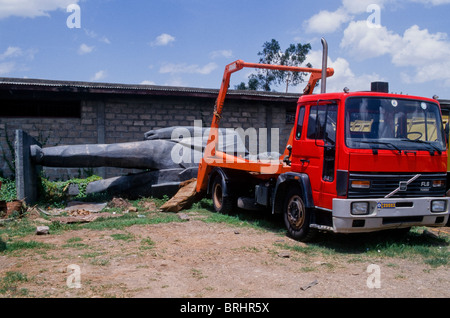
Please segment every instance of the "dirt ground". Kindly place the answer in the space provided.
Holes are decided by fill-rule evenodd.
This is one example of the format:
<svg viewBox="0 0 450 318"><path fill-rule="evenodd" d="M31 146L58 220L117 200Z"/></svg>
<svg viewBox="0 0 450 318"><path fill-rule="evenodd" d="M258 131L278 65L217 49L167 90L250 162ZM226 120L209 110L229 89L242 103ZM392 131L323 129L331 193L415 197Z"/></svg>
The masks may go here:
<svg viewBox="0 0 450 318"><path fill-rule="evenodd" d="M0 277L4 277L8 271L26 274L27 279L18 283L0 297L70 298L239 298L450 298L449 266L430 267L420 259L363 256L352 253L335 253L329 254L309 252L286 247L306 247L307 245L273 232L218 223L205 223L193 212L188 212L188 221L149 225L135 225L119 230L94 230L84 229L40 236L32 235L25 237L22 241L34 241L51 244L54 248L22 251L16 254L0 254ZM379 271L372 270L371 264L376 265ZM74 268L79 268L79 275L75 276Z"/></svg>

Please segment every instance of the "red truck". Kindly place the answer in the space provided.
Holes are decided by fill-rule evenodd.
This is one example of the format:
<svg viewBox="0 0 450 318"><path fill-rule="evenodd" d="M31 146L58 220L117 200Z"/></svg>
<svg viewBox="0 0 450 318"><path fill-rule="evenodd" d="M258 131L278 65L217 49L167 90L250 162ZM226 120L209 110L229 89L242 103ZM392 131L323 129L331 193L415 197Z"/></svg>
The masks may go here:
<svg viewBox="0 0 450 318"><path fill-rule="evenodd" d="M351 92L345 88L343 92L326 93L326 78L335 72L326 66L327 56L326 40L322 39L324 51L322 69L314 69L273 65L253 64L237 61L227 66L215 108L209 137L204 156L200 162L197 180L197 192L210 193L216 212L227 212L236 208L269 210L273 213L283 213L288 234L297 240L306 241L312 239L317 231L331 231L337 233L369 232L391 229L408 230L413 226L444 226L449 218L449 200L446 195L447 151L446 140L439 103L433 99L388 93L388 83L372 83L372 91L362 92ZM309 82L297 104L296 120L284 153L276 160L251 160L231 155L218 150L218 131L223 106L231 74L245 67L262 68L312 73ZM321 84L321 94L311 94L319 79Z"/></svg>

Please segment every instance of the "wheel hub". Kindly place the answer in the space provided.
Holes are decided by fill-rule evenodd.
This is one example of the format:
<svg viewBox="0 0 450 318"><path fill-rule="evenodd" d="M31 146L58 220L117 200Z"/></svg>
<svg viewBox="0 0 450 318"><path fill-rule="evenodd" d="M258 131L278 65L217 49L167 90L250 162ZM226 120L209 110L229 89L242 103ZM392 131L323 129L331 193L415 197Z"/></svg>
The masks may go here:
<svg viewBox="0 0 450 318"><path fill-rule="evenodd" d="M288 217L289 223L293 226L297 228L301 228L304 223L305 219L305 212L303 204L301 202L299 197L293 197L289 203L288 208Z"/></svg>

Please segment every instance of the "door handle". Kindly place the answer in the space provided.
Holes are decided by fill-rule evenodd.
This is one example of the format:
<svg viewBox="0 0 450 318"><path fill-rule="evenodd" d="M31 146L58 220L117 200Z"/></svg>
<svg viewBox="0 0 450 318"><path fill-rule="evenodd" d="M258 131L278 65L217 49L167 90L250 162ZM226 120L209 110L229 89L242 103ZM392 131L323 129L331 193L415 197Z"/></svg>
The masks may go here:
<svg viewBox="0 0 450 318"><path fill-rule="evenodd" d="M300 159L300 160L302 164L302 166L306 164L304 163L308 163L309 165L310 161L309 159Z"/></svg>

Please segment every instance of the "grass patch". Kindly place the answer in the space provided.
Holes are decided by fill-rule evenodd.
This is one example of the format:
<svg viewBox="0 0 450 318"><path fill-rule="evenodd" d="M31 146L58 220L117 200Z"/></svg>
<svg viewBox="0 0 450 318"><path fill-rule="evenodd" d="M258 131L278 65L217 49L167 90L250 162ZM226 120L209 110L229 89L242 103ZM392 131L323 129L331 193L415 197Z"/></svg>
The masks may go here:
<svg viewBox="0 0 450 318"><path fill-rule="evenodd" d="M152 238L145 238L141 240L141 244L139 248L142 250L144 250L151 249L155 247L155 242L150 239Z"/></svg>
<svg viewBox="0 0 450 318"><path fill-rule="evenodd" d="M6 275L0 281L0 294L4 294L8 292L9 292L14 295L21 296L25 296L28 294L28 290L24 288L18 290L18 286L19 284L24 282L28 282L28 280L27 275L22 273L13 271L6 272Z"/></svg>
<svg viewBox="0 0 450 318"><path fill-rule="evenodd" d="M10 237L8 238L23 237L32 234L34 234L36 230L36 225L31 222L27 219L17 219L15 220L7 223L2 226L0 226L0 237Z"/></svg>
<svg viewBox="0 0 450 318"><path fill-rule="evenodd" d="M301 245L281 243L274 244L283 249L288 249L309 256L325 255L327 256L340 255L349 256L349 262L362 261L373 258L397 258L414 260L419 257L427 264L433 267L443 266L447 266L450 254L448 247L450 240L448 236L436 237L424 236L422 228L415 228L405 235L400 237L383 232L364 234L339 235L329 233L324 235L316 241L305 246Z"/></svg>
<svg viewBox="0 0 450 318"><path fill-rule="evenodd" d="M90 264L100 266L104 266L108 265L110 261L106 259L94 259L90 261Z"/></svg>
<svg viewBox="0 0 450 318"><path fill-rule="evenodd" d="M201 270L193 268L191 270L192 277L198 280L200 280L204 278L206 278L208 277L204 275Z"/></svg>
<svg viewBox="0 0 450 318"><path fill-rule="evenodd" d="M54 248L54 246L49 244L33 241L29 241L27 242L18 240L18 241L7 242L6 245L6 249L5 247L4 252L13 252L23 250L35 250L50 249Z"/></svg>
<svg viewBox="0 0 450 318"><path fill-rule="evenodd" d="M329 254L329 253L326 248L320 247L322 246L312 245L314 244L305 246L301 245L293 245L285 243L274 243L274 245L282 249L284 249L292 251L303 254L309 256L314 256L322 254Z"/></svg>
<svg viewBox="0 0 450 318"><path fill-rule="evenodd" d="M95 252L89 252L91 253L87 253L80 255L80 256L84 258L94 258L98 256L102 255L105 253Z"/></svg>
<svg viewBox="0 0 450 318"><path fill-rule="evenodd" d="M198 202L194 203L190 209L185 212L198 212L204 216L203 221L207 223L223 223L238 227L251 227L251 228L264 230L280 234L285 232L285 231L282 219L279 215L273 215L269 212L262 212L244 211L237 208L236 213L225 214L217 213L214 210L212 200L204 198Z"/></svg>
<svg viewBox="0 0 450 318"><path fill-rule="evenodd" d="M70 243L74 243L81 242L82 240L82 238L78 237L74 237L69 239L65 242Z"/></svg>
<svg viewBox="0 0 450 318"><path fill-rule="evenodd" d="M205 211L200 211L206 216L203 220L204 222L209 223L222 223L238 227L248 227L256 229L264 230L277 233L286 233L276 216L268 215L260 212L258 213L253 213L249 212L234 214L223 214Z"/></svg>
<svg viewBox="0 0 450 318"><path fill-rule="evenodd" d="M19 272L7 272L5 277L0 281L0 294L6 294L4 293L10 292L14 295L22 296L26 296L28 294L28 290L24 288L18 290L18 284L22 282L27 282L28 280L27 276L26 275Z"/></svg>
<svg viewBox="0 0 450 318"><path fill-rule="evenodd" d="M95 221L82 225L82 228L97 230L122 229L135 225L141 225L154 224L176 222L183 222L176 214L172 213L150 213L141 217L131 214L127 214L119 217L113 218L100 218Z"/></svg>
<svg viewBox="0 0 450 318"><path fill-rule="evenodd" d="M71 243L67 243L61 246L64 248L78 248L76 249L85 248L89 248L89 245L88 245L84 243L75 242Z"/></svg>
<svg viewBox="0 0 450 318"><path fill-rule="evenodd" d="M128 241L134 240L134 235L133 235L130 233L116 233L118 234L113 234L109 235L115 240L119 240Z"/></svg>
<svg viewBox="0 0 450 318"><path fill-rule="evenodd" d="M0 189L0 201L4 201L9 202L16 200L17 195L16 191L16 187L15 180L11 179L5 178L0 177L0 181L2 185Z"/></svg>

